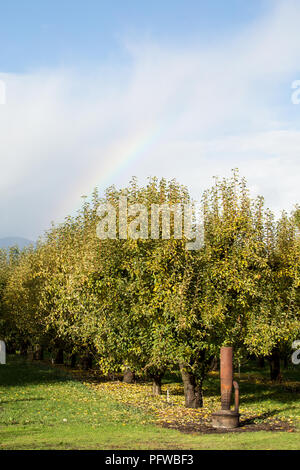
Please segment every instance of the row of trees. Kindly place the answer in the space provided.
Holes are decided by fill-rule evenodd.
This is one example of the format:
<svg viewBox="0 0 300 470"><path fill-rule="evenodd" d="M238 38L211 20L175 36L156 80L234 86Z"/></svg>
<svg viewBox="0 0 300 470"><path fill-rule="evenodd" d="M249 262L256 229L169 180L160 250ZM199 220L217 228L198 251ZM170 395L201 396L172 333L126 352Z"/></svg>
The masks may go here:
<svg viewBox="0 0 300 470"><path fill-rule="evenodd" d="M100 240L95 233L99 219L97 210L101 202L108 202L118 208L119 196L127 196L129 204L141 203L150 209L151 204L183 205L191 202L187 189L176 182L150 178L146 187L139 187L135 179L123 191L111 186L102 199L95 190L90 201L85 200L76 217L68 217L62 225L52 227L35 246L19 251L13 247L8 254L0 252L0 333L12 349L19 349L22 353L32 347L38 357L44 349L57 354L56 360L61 361L62 352L74 363L79 359L88 365L92 358L103 374L130 371L135 374L152 378L154 393L160 393L161 379L166 371L180 368L185 390L186 406L193 407L203 406L202 385L207 371L222 345L234 345L236 358L242 358L250 354L270 358L272 378L278 378L279 355L291 350L292 341L299 338L300 330L299 312L300 212L298 208L291 214L283 213L280 219L276 221L271 211L264 209L263 198L251 199L245 182L235 171L230 179L216 180L213 186L203 193L201 205L204 216L204 245L198 250L186 250L186 239L115 239Z"/></svg>

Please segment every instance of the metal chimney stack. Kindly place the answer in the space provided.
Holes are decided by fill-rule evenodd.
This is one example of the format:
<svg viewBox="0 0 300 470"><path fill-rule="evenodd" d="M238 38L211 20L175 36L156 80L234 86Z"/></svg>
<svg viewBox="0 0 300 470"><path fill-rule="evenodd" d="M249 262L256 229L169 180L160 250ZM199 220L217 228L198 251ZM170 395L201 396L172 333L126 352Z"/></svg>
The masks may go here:
<svg viewBox="0 0 300 470"><path fill-rule="evenodd" d="M221 347L220 356L220 370L221 392L221 410L212 414L212 426L218 428L234 428L239 426L239 390L238 383L233 380L233 347ZM235 409L231 411L231 400L233 387L235 392Z"/></svg>

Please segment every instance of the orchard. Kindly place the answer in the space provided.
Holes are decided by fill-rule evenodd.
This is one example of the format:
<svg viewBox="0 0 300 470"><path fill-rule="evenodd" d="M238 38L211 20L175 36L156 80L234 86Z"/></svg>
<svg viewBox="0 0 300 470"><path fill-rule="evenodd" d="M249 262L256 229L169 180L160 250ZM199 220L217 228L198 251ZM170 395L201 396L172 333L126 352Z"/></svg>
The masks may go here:
<svg viewBox="0 0 300 470"><path fill-rule="evenodd" d="M126 189L108 188L101 198L96 189L90 199L86 198L76 216L66 218L62 224L51 227L34 246L20 250L16 247L0 252L0 338L6 341L7 351L40 360L47 358L54 363L64 363L74 367L93 368L103 375L120 377L123 373L125 383L146 378L153 381L153 395L160 395L162 379L166 373L180 371L184 387L186 408L199 408L203 407L203 382L216 363L221 345L234 347L236 364L255 357L269 362L271 381L281 380L280 360L289 361L293 351L292 343L300 338L300 283L300 210L297 206L291 214L284 212L277 219L264 205L263 197L251 198L244 179L235 171L229 179L216 179L212 187L201 195L201 209L204 216L204 242L198 250L186 250L186 238L178 239L171 235L169 239L133 238L99 239L97 232L99 204L109 203L117 209L119 197L124 196L133 204L161 204L182 206L192 202L187 188L175 182L150 178L145 186L139 186L134 178Z"/></svg>

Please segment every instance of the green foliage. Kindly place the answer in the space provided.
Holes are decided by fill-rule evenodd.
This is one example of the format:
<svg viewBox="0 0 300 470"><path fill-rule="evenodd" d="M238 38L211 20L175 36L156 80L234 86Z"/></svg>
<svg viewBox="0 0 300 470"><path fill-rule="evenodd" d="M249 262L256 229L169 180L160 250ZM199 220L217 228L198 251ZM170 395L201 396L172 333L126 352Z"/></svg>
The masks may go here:
<svg viewBox="0 0 300 470"><path fill-rule="evenodd" d="M300 216L298 206L291 215L284 213L277 222L270 210L265 210L263 198L251 199L245 180L235 170L230 179L215 180L214 185L202 194L201 207L204 223L203 227L204 243L200 250L188 251L185 246L187 239L174 239L174 218L171 219L171 239L97 239L96 228L100 217L96 214L100 203L108 202L118 209L119 196L127 196L129 204L142 203L150 210L151 204L183 205L191 202L187 189L176 182L150 178L145 187L139 187L135 178L126 189L108 188L102 199L95 190L89 202L85 197L81 209L75 217L67 217L63 224L51 228L36 246L19 251L13 248L9 254L0 251L0 326L2 336L15 344L15 348L42 346L52 351L62 349L69 354L92 356L102 372L119 372L128 367L140 375L161 376L166 369L171 370L180 364L182 369L194 376L200 389L209 364L222 345L233 345L236 356L241 358L250 353L267 356L276 348L284 352L300 334L299 305ZM150 236L150 216L148 227Z"/></svg>

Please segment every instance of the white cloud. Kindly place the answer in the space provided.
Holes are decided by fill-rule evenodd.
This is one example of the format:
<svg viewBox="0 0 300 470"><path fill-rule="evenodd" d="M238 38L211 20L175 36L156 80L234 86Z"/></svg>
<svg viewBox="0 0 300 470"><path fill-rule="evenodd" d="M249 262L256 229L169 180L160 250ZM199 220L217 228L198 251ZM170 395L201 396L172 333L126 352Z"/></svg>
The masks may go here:
<svg viewBox="0 0 300 470"><path fill-rule="evenodd" d="M0 152L1 158L0 191L1 236L12 235L35 237L48 226L51 219L60 219L78 205L82 194L91 192L95 185L126 184L132 174L144 178L148 175L175 177L190 186L195 196L210 184L213 174L228 175L231 168L238 167L247 178L253 191L265 195L267 203L278 212L281 208L289 208L300 199L300 192L296 178L299 173L300 115L290 101L290 81L300 78L300 35L298 28L300 17L300 3L295 1L276 2L276 7L267 15L225 43L205 49L199 44L193 44L187 49L170 48L155 44L126 45L132 58L129 64L104 64L88 71L59 69L33 71L25 75L0 75L6 83L7 104L0 107ZM281 88L287 82L287 90Z"/></svg>

